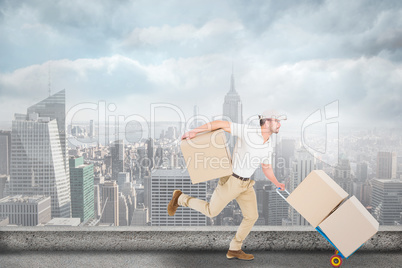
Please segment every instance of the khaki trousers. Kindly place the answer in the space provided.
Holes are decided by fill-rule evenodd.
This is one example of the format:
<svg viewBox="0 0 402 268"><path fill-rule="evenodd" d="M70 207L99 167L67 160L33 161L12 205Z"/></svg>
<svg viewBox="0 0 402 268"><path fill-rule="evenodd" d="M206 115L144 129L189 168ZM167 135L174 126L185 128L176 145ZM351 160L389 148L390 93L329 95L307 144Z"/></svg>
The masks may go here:
<svg viewBox="0 0 402 268"><path fill-rule="evenodd" d="M226 206L229 202L235 199L239 205L243 215L243 219L239 227L235 236L230 244L230 250L240 250L244 239L247 237L258 218L258 212L256 196L253 186L256 182L253 180L243 181L232 176L228 176L220 178L218 185L213 194L209 203L205 201L183 194L179 196L178 203L180 205L194 209L211 218L217 216Z"/></svg>

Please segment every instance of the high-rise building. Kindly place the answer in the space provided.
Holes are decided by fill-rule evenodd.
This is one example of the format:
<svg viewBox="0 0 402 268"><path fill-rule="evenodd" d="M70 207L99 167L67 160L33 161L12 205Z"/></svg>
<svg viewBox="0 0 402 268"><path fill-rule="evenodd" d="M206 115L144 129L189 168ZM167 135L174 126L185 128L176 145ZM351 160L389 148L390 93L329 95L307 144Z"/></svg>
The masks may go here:
<svg viewBox="0 0 402 268"><path fill-rule="evenodd" d="M230 89L229 91L226 95L224 100L223 109L223 115L225 120L229 120L232 122L239 123L243 123L242 103L238 94L235 89L235 85L234 76L232 72L231 79Z"/></svg>
<svg viewBox="0 0 402 268"><path fill-rule="evenodd" d="M11 131L0 131L0 175L9 175L10 173L11 150Z"/></svg>
<svg viewBox="0 0 402 268"><path fill-rule="evenodd" d="M94 218L94 179L93 164L84 164L82 156L77 158L69 158L70 178L71 201L72 218L80 218L81 222L85 222L90 219Z"/></svg>
<svg viewBox="0 0 402 268"><path fill-rule="evenodd" d="M149 220L149 210L143 206L144 207L140 208L134 209L132 218L131 222L131 226L144 226L148 224Z"/></svg>
<svg viewBox="0 0 402 268"><path fill-rule="evenodd" d="M30 113L27 115L15 114L15 118L12 122L11 162L9 192L10 195L43 195L51 197L52 217L71 217L71 208L70 187L69 172L66 172L63 153L63 149L59 135L58 123L56 118L52 119L49 117L40 117L38 113Z"/></svg>
<svg viewBox="0 0 402 268"><path fill-rule="evenodd" d="M97 185L94 185L94 214L97 219L101 216L101 202L100 189L99 184L95 184Z"/></svg>
<svg viewBox="0 0 402 268"><path fill-rule="evenodd" d="M264 208L264 216L266 225L277 226L282 226L283 219L287 219L288 217L289 204L276 192L275 186L271 185L264 185L264 196L265 194L264 203L265 207Z"/></svg>
<svg viewBox="0 0 402 268"><path fill-rule="evenodd" d="M119 201L118 186L116 182L117 181L106 181L102 187L102 212L103 212L100 223L107 223L114 224L114 226L119 226Z"/></svg>
<svg viewBox="0 0 402 268"><path fill-rule="evenodd" d="M6 195L6 186L8 182L9 178L9 176L5 175L0 175L0 199L4 198Z"/></svg>
<svg viewBox="0 0 402 268"><path fill-rule="evenodd" d="M119 226L128 226L129 224L129 210L126 198L120 191L119 196Z"/></svg>
<svg viewBox="0 0 402 268"><path fill-rule="evenodd" d="M172 194L175 189L181 189L186 194L199 199L206 200L207 188L207 184L205 183L192 184L188 172L182 169L156 169L151 177L151 226L204 226L207 224L207 220L206 216L192 209L183 207L179 207L174 217L168 216L166 209Z"/></svg>
<svg viewBox="0 0 402 268"><path fill-rule="evenodd" d="M150 171L154 166L154 140L151 138L150 137L147 141L147 147L146 145L147 155L149 163L148 162L146 166L149 168Z"/></svg>
<svg viewBox="0 0 402 268"><path fill-rule="evenodd" d="M27 110L27 114L33 113L37 113L41 117L49 117L51 120L56 119L57 125L58 134L58 138L60 142L63 158L63 160L67 176L68 176L68 163L67 158L68 158L66 146L66 127L65 120L66 116L65 109L66 111L65 104L65 90L61 90L36 104L31 106Z"/></svg>
<svg viewBox="0 0 402 268"><path fill-rule="evenodd" d="M377 157L377 178L380 179L387 179L396 178L397 164L397 160L396 153L394 152L378 152Z"/></svg>
<svg viewBox="0 0 402 268"><path fill-rule="evenodd" d="M368 166L366 162L362 162L364 163L359 163L357 164L356 173L356 179L361 182L365 182L368 178Z"/></svg>
<svg viewBox="0 0 402 268"><path fill-rule="evenodd" d="M395 225L400 219L400 214L402 211L402 181L398 180L382 179L374 179L372 182L373 187L372 192L372 204L373 212L374 216L381 225Z"/></svg>
<svg viewBox="0 0 402 268"><path fill-rule="evenodd" d="M124 172L124 141L122 140L118 140L113 142L112 146L110 148L111 152L112 164L112 179L117 181L119 172Z"/></svg>
<svg viewBox="0 0 402 268"><path fill-rule="evenodd" d="M335 166L334 173L334 179L340 187L341 186L349 195L353 195L353 184L351 174L351 170L350 163L348 159L341 159L336 167Z"/></svg>
<svg viewBox="0 0 402 268"><path fill-rule="evenodd" d="M94 121L92 120L90 120L89 133L89 137L93 138L95 136L94 125Z"/></svg>
<svg viewBox="0 0 402 268"><path fill-rule="evenodd" d="M51 220L51 201L49 196L31 196L15 195L13 196L8 196L0 200L0 218L8 216L10 225L11 224L26 226L35 226L39 224L44 224Z"/></svg>
<svg viewBox="0 0 402 268"><path fill-rule="evenodd" d="M235 84L233 70L232 71L230 87L229 92L225 96L223 106L223 120L243 124L243 116L242 103L239 95L235 89ZM236 143L236 140L234 136L226 133L226 138L228 142L228 147L230 152L233 153L234 148Z"/></svg>
<svg viewBox="0 0 402 268"><path fill-rule="evenodd" d="M288 188L291 193L308 175L311 171L315 169L315 161L313 156L307 151L303 149L301 149L296 152L296 158L293 162L293 166L291 170L290 179L290 183ZM290 219L294 225L309 225L309 223L295 210L291 207L289 207L288 214Z"/></svg>
<svg viewBox="0 0 402 268"><path fill-rule="evenodd" d="M128 182L126 183L130 182L130 174L127 172L119 172L118 175L117 179L117 183L119 186L120 191L121 191L125 183Z"/></svg>

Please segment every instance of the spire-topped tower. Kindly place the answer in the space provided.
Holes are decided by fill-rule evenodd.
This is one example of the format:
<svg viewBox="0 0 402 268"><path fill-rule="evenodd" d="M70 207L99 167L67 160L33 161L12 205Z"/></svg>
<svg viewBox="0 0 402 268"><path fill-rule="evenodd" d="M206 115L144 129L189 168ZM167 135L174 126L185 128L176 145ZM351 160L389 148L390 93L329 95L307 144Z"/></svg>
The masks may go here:
<svg viewBox="0 0 402 268"><path fill-rule="evenodd" d="M237 123L241 123L243 122L242 111L242 104L240 98L240 97L236 91L235 86L234 74L233 69L233 64L232 66L232 70L230 88L229 92L226 94L223 106L223 115L225 120L228 120Z"/></svg>

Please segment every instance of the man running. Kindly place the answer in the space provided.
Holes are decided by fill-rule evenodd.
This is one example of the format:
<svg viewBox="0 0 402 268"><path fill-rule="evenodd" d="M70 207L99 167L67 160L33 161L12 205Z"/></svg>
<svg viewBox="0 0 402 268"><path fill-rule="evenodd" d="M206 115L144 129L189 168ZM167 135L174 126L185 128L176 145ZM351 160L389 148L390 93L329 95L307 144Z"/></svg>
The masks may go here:
<svg viewBox="0 0 402 268"><path fill-rule="evenodd" d="M225 208L228 203L234 199L238 202L243 215L243 219L239 227L235 236L230 243L229 249L226 255L229 260L235 258L243 260L251 260L255 257L251 254L247 254L241 250L242 244L244 240L250 232L258 218L258 212L256 195L253 187L255 181L249 179L261 163L264 175L278 188L284 190L285 186L283 183L279 183L273 172L272 165L272 147L270 137L273 133L278 133L281 125L280 120L286 120L286 116L280 114L275 111L266 111L259 117L260 123L260 127L255 128L247 125L217 120L203 125L185 133L181 139L190 139L195 137L197 133L219 129L226 131L237 137L237 141L233 151L232 162L233 174L220 178L218 185L213 193L209 203L205 201L186 195L179 190L175 190L167 208L169 216L173 216L179 206L188 207L194 209L211 218L216 216Z"/></svg>

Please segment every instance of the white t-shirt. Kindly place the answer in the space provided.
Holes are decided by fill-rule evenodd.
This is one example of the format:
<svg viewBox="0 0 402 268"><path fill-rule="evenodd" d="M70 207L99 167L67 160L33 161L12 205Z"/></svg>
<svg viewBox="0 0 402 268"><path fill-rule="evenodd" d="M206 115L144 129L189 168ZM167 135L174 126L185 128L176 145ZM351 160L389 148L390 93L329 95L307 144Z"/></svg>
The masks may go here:
<svg viewBox="0 0 402 268"><path fill-rule="evenodd" d="M241 124L234 123L230 122L231 130L231 134L237 137L237 141L235 147L233 151L232 160L232 164L233 172L241 177L250 178L254 172L262 163L267 164L272 164L272 151L271 139L264 143L264 140L262 135L260 126L252 126Z"/></svg>

